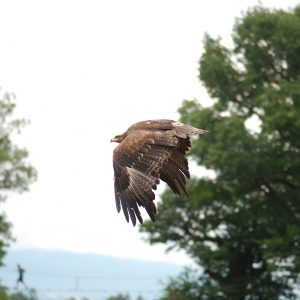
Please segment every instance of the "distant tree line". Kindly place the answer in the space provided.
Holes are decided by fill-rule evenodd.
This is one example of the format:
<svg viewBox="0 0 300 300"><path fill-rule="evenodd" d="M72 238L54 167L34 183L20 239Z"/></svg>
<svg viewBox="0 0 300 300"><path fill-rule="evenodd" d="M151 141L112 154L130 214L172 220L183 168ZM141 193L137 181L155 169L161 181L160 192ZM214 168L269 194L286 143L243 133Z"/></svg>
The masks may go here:
<svg viewBox="0 0 300 300"><path fill-rule="evenodd" d="M9 293L5 287L0 287L0 300L39 300L37 293L35 289L30 289L26 291L17 291L10 293ZM137 296L137 298L133 298L128 294L124 294L120 293L114 296L110 296L105 300L143 300L145 299L141 296ZM80 298L76 297L72 297L64 299L67 300L90 300L89 298L85 297Z"/></svg>
<svg viewBox="0 0 300 300"><path fill-rule="evenodd" d="M22 291L9 292L5 287L0 287L0 299L3 300L39 300L35 289L28 289L26 292Z"/></svg>

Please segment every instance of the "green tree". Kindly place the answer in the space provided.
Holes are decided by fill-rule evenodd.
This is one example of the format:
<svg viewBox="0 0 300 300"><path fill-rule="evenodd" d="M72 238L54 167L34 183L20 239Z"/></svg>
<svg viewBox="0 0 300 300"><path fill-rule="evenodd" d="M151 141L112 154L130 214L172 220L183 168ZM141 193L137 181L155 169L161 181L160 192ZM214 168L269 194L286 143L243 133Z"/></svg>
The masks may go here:
<svg viewBox="0 0 300 300"><path fill-rule="evenodd" d="M130 294L123 294L121 293L115 296L111 296L106 299L108 300L129 300L133 299L128 295ZM139 295L136 299L138 300L142 300L144 299L143 297Z"/></svg>
<svg viewBox="0 0 300 300"><path fill-rule="evenodd" d="M18 292L17 292L10 294L8 300L38 300L37 294L35 290L33 289L31 289L26 292L28 293Z"/></svg>
<svg viewBox="0 0 300 300"><path fill-rule="evenodd" d="M119 294L115 296L111 296L106 299L108 300L131 300L130 296L127 294Z"/></svg>
<svg viewBox="0 0 300 300"><path fill-rule="evenodd" d="M36 171L26 160L28 156L27 150L21 148L12 142L12 134L19 133L21 129L27 122L23 119L12 119L12 114L16 105L11 101L15 98L12 94L6 93L0 94L0 204L6 199L8 192L22 192L28 190L29 185L36 179ZM6 252L6 248L12 239L11 230L11 225L7 220L5 214L1 212L0 217L0 266L2 263L2 259Z"/></svg>
<svg viewBox="0 0 300 300"><path fill-rule="evenodd" d="M6 288L5 288L2 286L0 286L0 299L3 300L9 300Z"/></svg>
<svg viewBox="0 0 300 300"><path fill-rule="evenodd" d="M78 300L78 298L70 297L72 298L68 298L65 300ZM82 300L89 300L89 298L84 297L82 298L80 299Z"/></svg>
<svg viewBox="0 0 300 300"><path fill-rule="evenodd" d="M203 270L202 275L184 274L180 277L170 281L166 288L164 299L232 299L230 300L296 298L292 287L299 283L300 259L300 78L300 6L291 11L271 10L260 7L255 7L247 12L235 25L233 33L234 48L230 49L222 45L220 39L214 39L207 35L204 40L204 51L199 64L199 77L215 102L211 107L204 108L196 101L185 101L179 111L182 121L189 123L196 127L208 129L210 133L194 141L191 154L198 164L215 171L215 178L192 179L189 188L190 195L188 200L179 199L167 190L162 196L162 200L158 205L158 217L156 223L147 222L140 230L146 232L150 243L168 243L171 248L184 249ZM260 126L259 130L249 130L247 125L250 120L255 120Z"/></svg>

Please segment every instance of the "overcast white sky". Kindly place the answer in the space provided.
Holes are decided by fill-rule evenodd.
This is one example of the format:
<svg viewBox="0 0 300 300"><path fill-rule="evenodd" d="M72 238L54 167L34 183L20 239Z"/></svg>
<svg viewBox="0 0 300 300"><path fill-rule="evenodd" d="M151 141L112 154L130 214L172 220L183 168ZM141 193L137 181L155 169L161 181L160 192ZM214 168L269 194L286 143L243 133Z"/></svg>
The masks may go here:
<svg viewBox="0 0 300 300"><path fill-rule="evenodd" d="M177 110L183 99L198 99L205 103L210 103L197 78L198 60L202 51L202 40L205 32L223 37L225 43L230 44L230 35L235 18L249 7L255 5L258 1L202 1L150 0L71 1L12 0L0 2L0 85L4 91L10 91L16 93L17 115L31 120L17 141L30 151L30 160L39 172L38 180L28 193L11 197L3 207L14 226L13 230L17 240L13 247L29 248L61 249L143 259L185 263L189 261L184 253L173 253L166 255L164 246L151 246L143 241L137 229L126 223L124 216L116 212L113 190L112 152L115 145L110 143L111 137L124 131L133 123L144 119L165 118L178 119ZM261 2L268 7L294 7L299 1L285 0L269 0Z"/></svg>

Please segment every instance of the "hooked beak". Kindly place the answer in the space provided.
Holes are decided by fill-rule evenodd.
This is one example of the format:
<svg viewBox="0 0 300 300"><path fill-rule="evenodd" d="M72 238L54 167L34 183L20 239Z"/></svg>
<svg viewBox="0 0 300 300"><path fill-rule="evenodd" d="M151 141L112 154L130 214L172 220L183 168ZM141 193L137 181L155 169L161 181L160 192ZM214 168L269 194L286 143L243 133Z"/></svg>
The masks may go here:
<svg viewBox="0 0 300 300"><path fill-rule="evenodd" d="M115 137L111 139L110 142L117 142L117 139Z"/></svg>

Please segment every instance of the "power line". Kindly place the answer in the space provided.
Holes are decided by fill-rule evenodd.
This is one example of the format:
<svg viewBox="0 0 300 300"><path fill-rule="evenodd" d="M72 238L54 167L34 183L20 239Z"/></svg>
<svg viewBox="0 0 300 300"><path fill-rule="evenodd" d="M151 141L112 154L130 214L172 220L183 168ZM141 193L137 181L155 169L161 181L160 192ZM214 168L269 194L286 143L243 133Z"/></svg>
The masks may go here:
<svg viewBox="0 0 300 300"><path fill-rule="evenodd" d="M77 293L118 293L122 292L131 293L139 293L141 294L145 293L150 294L159 294L159 291L153 290L136 290L126 289L122 290L114 289L96 289L90 288L86 289L66 288L38 288L34 288L35 291L40 292L49 292L64 293L68 292ZM6 287L10 290L15 290L15 288L13 287Z"/></svg>
<svg viewBox="0 0 300 300"><path fill-rule="evenodd" d="M70 272L65 270L55 271L45 271L41 270L37 271L33 271L29 269L26 273L27 280L31 281L30 280L31 277L44 277L73 279L74 284L72 288L60 288L56 287L52 288L33 288L39 293L61 293L78 294L76 295L85 294L110 294L125 293L141 295L145 294L150 295L160 295L161 290L149 289L135 289L95 288L85 288L80 286L80 284L85 285L88 280L101 280L103 285L103 280L125 281L154 281L158 282L160 276L130 276L102 275L96 275L84 274L81 272ZM17 272L17 270L9 266L5 266L0 269L0 273L8 273L12 274ZM15 290L15 287L6 287L11 290ZM117 282L116 286L119 284Z"/></svg>
<svg viewBox="0 0 300 300"><path fill-rule="evenodd" d="M109 279L126 280L158 280L159 275L157 276L128 276L108 275L88 275L78 272L71 273L65 272L67 273L62 273L58 271L52 272L46 271L46 273L44 272L28 271L28 269L26 273L28 278L28 276L49 277L58 277L73 278L77 277L80 279L104 279L111 280ZM16 273L16 270L12 269L9 269L5 270L0 270L0 273Z"/></svg>

